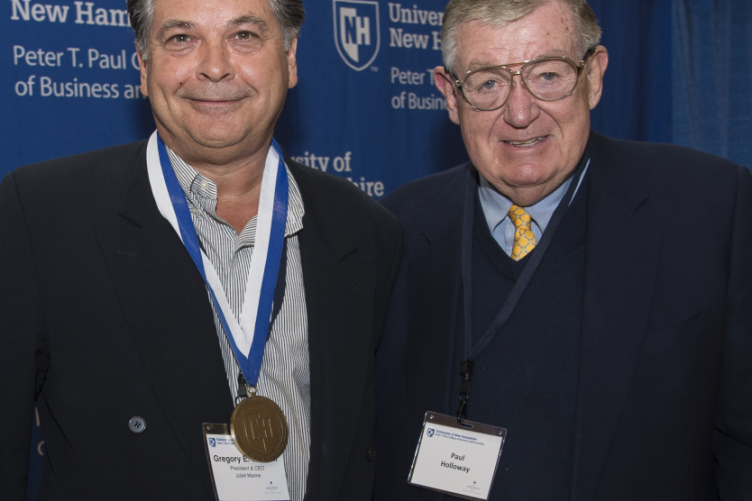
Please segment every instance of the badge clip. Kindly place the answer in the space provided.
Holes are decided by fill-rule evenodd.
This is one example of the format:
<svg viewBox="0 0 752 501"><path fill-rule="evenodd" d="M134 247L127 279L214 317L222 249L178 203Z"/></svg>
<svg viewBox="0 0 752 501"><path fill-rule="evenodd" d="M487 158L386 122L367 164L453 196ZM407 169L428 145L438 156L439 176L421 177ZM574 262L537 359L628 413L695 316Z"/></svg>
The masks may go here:
<svg viewBox="0 0 752 501"><path fill-rule="evenodd" d="M466 428L471 428L474 427L463 420L467 418L467 404L469 400L469 384L473 374L474 364L471 360L462 360L460 374L462 378L459 394L459 402L460 406L457 415L457 422L462 426Z"/></svg>

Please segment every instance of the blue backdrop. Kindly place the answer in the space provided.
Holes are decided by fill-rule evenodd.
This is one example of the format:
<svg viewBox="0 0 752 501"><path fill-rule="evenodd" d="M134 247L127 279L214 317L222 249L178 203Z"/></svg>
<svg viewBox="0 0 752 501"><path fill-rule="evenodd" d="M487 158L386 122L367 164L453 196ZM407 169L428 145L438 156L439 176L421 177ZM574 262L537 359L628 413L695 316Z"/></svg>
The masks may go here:
<svg viewBox="0 0 752 501"><path fill-rule="evenodd" d="M303 28L298 54L300 84L290 92L275 136L293 157L308 165L349 179L377 199L405 182L450 167L466 159L458 128L449 122L442 97L432 85L430 70L440 63L440 26L445 0L375 1L304 0L308 19ZM748 0L594 0L590 1L600 20L610 57L602 102L592 115L594 128L613 137L684 144L721 155L748 166L752 163L750 119L751 106L752 10ZM132 33L125 16L125 0L2 0L0 11L0 66L7 69L0 74L0 135L5 154L0 161L0 175L29 163L146 138L154 127L147 101L141 96ZM35 417L29 416L36 430L31 448L29 499L35 496L43 445Z"/></svg>
<svg viewBox="0 0 752 501"><path fill-rule="evenodd" d="M679 144L684 144L722 156L749 167L752 159L752 99L750 91L752 84L752 4L748 1L674 0L672 16L672 43L674 55L672 61L673 87L672 139Z"/></svg>

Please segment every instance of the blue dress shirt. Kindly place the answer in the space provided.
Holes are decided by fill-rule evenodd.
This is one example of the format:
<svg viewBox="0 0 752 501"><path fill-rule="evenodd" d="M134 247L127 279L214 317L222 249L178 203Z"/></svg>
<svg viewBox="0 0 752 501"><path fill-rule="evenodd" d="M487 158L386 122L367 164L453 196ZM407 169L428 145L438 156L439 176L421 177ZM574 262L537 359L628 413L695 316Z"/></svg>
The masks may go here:
<svg viewBox="0 0 752 501"><path fill-rule="evenodd" d="M508 211L513 204L511 200L500 193L479 173L480 182L479 191L480 202L490 231L496 241L507 255L511 255L514 239L515 227L508 215ZM532 218L532 230L538 243L554 212L567 190L572 180L571 176L561 186L533 205L523 208ZM573 195L572 200L577 192L589 166L589 158Z"/></svg>

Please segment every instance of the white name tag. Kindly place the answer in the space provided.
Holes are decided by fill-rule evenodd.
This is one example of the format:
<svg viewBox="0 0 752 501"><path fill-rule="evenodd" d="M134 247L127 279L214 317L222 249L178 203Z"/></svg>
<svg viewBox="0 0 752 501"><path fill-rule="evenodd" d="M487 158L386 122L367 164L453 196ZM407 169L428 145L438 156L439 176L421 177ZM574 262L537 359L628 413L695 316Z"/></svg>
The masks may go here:
<svg viewBox="0 0 752 501"><path fill-rule="evenodd" d="M507 431L505 429L468 421L462 421L466 426L461 425L455 417L431 412L426 412L424 420L423 429L419 441L408 480L410 484L438 491L471 500L487 500L491 489Z"/></svg>
<svg viewBox="0 0 752 501"><path fill-rule="evenodd" d="M204 423L203 430L206 451L217 501L290 501L290 496L288 490L283 459L283 455L273 462L264 463L251 460L238 450L231 435L227 433L227 425Z"/></svg>

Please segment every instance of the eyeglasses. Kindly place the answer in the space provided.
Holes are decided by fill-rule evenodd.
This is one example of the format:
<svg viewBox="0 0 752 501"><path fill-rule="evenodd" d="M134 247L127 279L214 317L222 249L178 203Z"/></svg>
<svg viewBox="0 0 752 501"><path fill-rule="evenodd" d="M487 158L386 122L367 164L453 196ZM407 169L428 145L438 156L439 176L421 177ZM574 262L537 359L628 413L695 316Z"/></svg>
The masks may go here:
<svg viewBox="0 0 752 501"><path fill-rule="evenodd" d="M520 75L524 87L536 98L542 101L556 101L571 95L576 87L580 73L584 67L586 61L595 50L590 49L577 66L571 59L561 56L547 57L539 59L479 68L467 72L462 80L456 79L455 86L460 89L465 100L475 109L481 111L492 111L502 107L506 102L514 85L513 76ZM518 71L512 71L507 67L522 65Z"/></svg>

